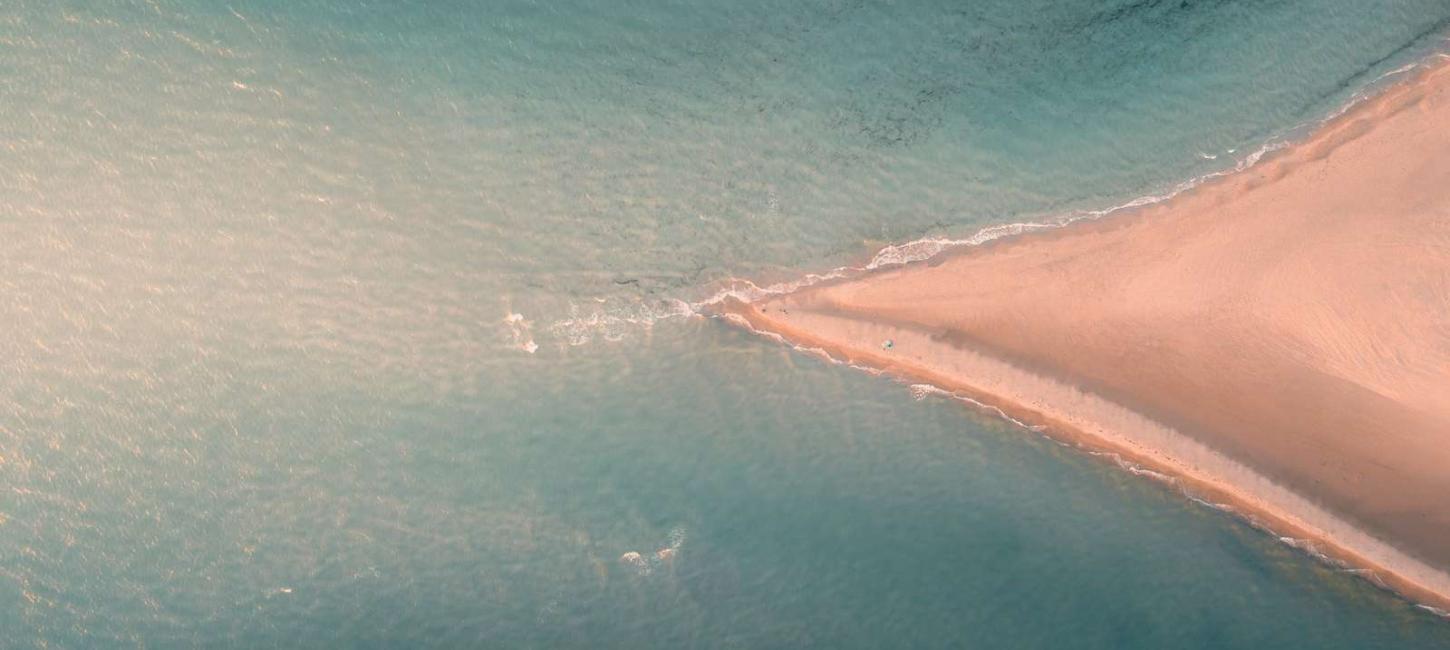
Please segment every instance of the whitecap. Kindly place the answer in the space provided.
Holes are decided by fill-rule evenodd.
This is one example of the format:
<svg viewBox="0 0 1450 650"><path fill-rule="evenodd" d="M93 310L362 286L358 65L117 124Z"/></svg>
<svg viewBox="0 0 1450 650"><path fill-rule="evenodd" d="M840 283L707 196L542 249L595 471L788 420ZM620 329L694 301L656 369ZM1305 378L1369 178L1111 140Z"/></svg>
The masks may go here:
<svg viewBox="0 0 1450 650"><path fill-rule="evenodd" d="M522 314L511 312L505 317L504 322L509 328L513 347L533 355L538 350L538 346L531 336L532 323L526 320Z"/></svg>
<svg viewBox="0 0 1450 650"><path fill-rule="evenodd" d="M632 332L649 330L660 321L698 316L696 309L688 303L674 299L667 299L654 304L638 303L615 307L609 307L605 298L595 298L596 305L582 310L578 304L570 304L570 317L555 321L549 327L550 333L562 339L570 346L581 346L597 339L613 342L621 341Z"/></svg>

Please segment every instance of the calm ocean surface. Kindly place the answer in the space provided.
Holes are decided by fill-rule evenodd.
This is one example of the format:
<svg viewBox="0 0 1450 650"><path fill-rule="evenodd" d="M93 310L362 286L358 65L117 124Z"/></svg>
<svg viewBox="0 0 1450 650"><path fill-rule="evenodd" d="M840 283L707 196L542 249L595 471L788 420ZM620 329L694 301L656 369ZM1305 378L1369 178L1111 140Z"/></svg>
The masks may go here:
<svg viewBox="0 0 1450 650"><path fill-rule="evenodd" d="M20 0L0 4L0 648L348 647L613 648L1450 648L1450 624L1163 484L923 391L841 367L692 314L701 302L745 279L764 285L867 260L887 243L970 236L982 227L1108 208L1236 164L1264 144L1331 113L1381 76L1444 46L1450 0L779 2L757 0L405 2L395 0L66 2Z"/></svg>

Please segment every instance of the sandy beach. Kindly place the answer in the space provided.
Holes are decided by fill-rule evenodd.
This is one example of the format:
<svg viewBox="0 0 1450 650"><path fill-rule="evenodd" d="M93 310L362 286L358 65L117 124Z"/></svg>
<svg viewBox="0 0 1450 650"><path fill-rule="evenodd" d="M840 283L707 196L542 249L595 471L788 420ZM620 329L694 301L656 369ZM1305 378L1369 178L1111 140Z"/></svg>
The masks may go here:
<svg viewBox="0 0 1450 650"><path fill-rule="evenodd" d="M1173 475L1198 494L1225 502L1282 535L1311 540L1319 552L1362 569L1417 602L1450 609L1450 187L1450 66L1441 62L1357 105L1300 142L1241 172L1215 179L1162 203L952 252L921 263L874 271L727 309L752 328L908 379L923 380L1000 409L1018 420Z"/></svg>

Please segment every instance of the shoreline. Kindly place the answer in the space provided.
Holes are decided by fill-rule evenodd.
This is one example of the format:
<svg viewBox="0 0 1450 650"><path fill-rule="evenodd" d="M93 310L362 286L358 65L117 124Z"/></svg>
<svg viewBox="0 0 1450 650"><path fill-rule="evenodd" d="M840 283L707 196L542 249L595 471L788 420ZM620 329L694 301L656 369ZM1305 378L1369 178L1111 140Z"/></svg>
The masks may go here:
<svg viewBox="0 0 1450 650"><path fill-rule="evenodd" d="M1054 379L1038 375L980 353L960 348L939 367L918 358L915 363L837 343L759 316L743 303L728 304L723 313L727 319L756 333L771 335L801 351L821 353L832 361L874 371L905 382L925 383L954 399L965 399L971 407L996 414L1014 423L1089 452L1107 453L1173 482L1185 490L1184 495L1243 520L1320 559L1328 559L1442 617L1450 618L1450 574L1410 557L1243 465L1130 409ZM929 345L919 345L931 336L915 332L916 340L903 337L901 328L881 327L863 332L893 338L898 347L913 343L926 352L934 349ZM972 372L977 381L959 380L962 372ZM1315 545L1310 550L1299 545L1306 541Z"/></svg>
<svg viewBox="0 0 1450 650"><path fill-rule="evenodd" d="M1307 139L1270 151L1256 164L1209 178L1169 198L1054 227L1029 230L907 264L885 265L748 302L726 299L719 310L726 318L799 347L819 347L826 355L908 380L924 380L1028 425L1043 425L1050 436L1114 454L1173 477L1196 495L1230 503L1236 515L1313 544L1312 550L1444 616L1450 608L1450 564L1434 555L1445 513L1422 499L1450 482L1450 470L1426 469L1418 451L1450 443L1444 400L1411 389L1450 388L1445 375L1416 368L1408 380L1377 356L1422 352L1357 321L1354 309L1388 304L1365 289L1345 299L1320 285L1312 299L1348 310L1349 326L1335 321L1334 309L1303 318L1278 284L1300 292L1296 273L1363 260L1340 249L1367 236L1403 235L1429 211L1430 226L1439 227L1450 191L1431 186L1423 196L1387 201L1392 216L1353 220L1378 204L1357 203L1336 220L1318 219L1335 192L1313 186L1316 180L1333 189L1347 167L1400 165L1399 150L1380 140L1405 133L1442 134L1450 124L1450 65L1437 53L1416 72L1323 121ZM1311 425L1293 425L1274 442L1275 427L1263 426L1257 438L1233 434L1232 425L1278 424L1347 395L1346 406L1318 423L1347 421L1381 438L1353 438L1359 429L1324 436L1330 444L1315 452L1325 471L1293 455L1315 447ZM1371 473L1317 492L1309 488L1387 461L1408 463L1407 495L1376 487ZM1426 160L1415 179L1447 179L1450 138L1405 146ZM1252 399L1246 414L1209 413L1183 406L1196 398L1224 411L1254 390L1293 392L1290 408L1266 399ZM1204 269L1247 267L1235 279L1268 286L1246 300L1240 286L1201 288ZM1131 260L1132 271L1174 271L1178 278L1150 284L1128 273L1099 272L1092 263L1119 259ZM1345 229L1302 245L1284 235L1326 222ZM1450 258L1420 256L1409 269L1450 276ZM1179 363L1224 372L1220 383L1174 374ZM1229 308L1219 312L1182 295L1218 290ZM1410 327L1412 336L1444 326L1443 315L1424 305L1429 314ZM1146 297L1157 311L1125 310L1116 300ZM1393 448L1362 459L1351 452L1384 441ZM1241 361L1245 349L1262 352L1272 365ZM1161 390L1138 375L1138 364L1169 386ZM1409 442L1395 440L1391 423L1421 437ZM1382 412L1398 417L1387 425L1360 422ZM1297 267L1280 276L1280 247ZM1277 230L1260 222L1286 221L1278 212L1300 214ZM1239 209L1250 216L1219 220L1214 215ZM1266 371L1288 383L1267 382L1253 373ZM1279 237L1268 245L1253 241L1249 234ZM1226 353L1218 334L1241 346ZM1208 381L1208 398L1189 392ZM1237 313L1253 320L1250 327L1231 321ZM1412 119L1435 120L1428 132ZM1405 508L1428 524L1397 514ZM1060 299L1048 309L1041 299Z"/></svg>
<svg viewBox="0 0 1450 650"><path fill-rule="evenodd" d="M900 243L883 245L860 257L862 264L843 264L827 270L809 272L762 285L748 279L731 277L706 297L685 303L694 315L709 316L719 312L730 301L753 302L806 289L819 284L860 277L864 274L957 254L1003 239L1009 239L1041 232L1048 233L1083 222L1091 222L1146 210L1222 178L1243 173L1283 151L1298 146L1304 136L1316 134L1327 125L1399 85L1409 83L1437 65L1450 65L1450 49L1430 53L1419 60L1382 73L1324 117L1296 124L1264 140L1252 151L1235 161L1232 166L1195 176L1159 191L1151 192L1121 203L1102 208L1083 208L1061 213L1044 213L1035 217L1042 220L1013 222L984 226L961 238L948 235L926 236Z"/></svg>

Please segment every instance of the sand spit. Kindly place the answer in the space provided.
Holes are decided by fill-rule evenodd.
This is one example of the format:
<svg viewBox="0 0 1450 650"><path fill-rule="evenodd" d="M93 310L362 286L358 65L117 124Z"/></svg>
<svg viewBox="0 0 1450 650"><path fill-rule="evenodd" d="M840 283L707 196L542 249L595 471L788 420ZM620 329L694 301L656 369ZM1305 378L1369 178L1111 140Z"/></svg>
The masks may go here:
<svg viewBox="0 0 1450 650"><path fill-rule="evenodd" d="M1319 552L1364 570L1417 601L1450 610L1450 348L1450 65L1440 63L1337 116L1304 141L1275 152L1246 170L1211 180L1170 200L1051 230L1027 232L904 266L882 268L750 302L729 301L721 309L751 327L857 364L961 392L1010 416L1178 477L1200 493L1230 502L1285 535L1312 540Z"/></svg>

